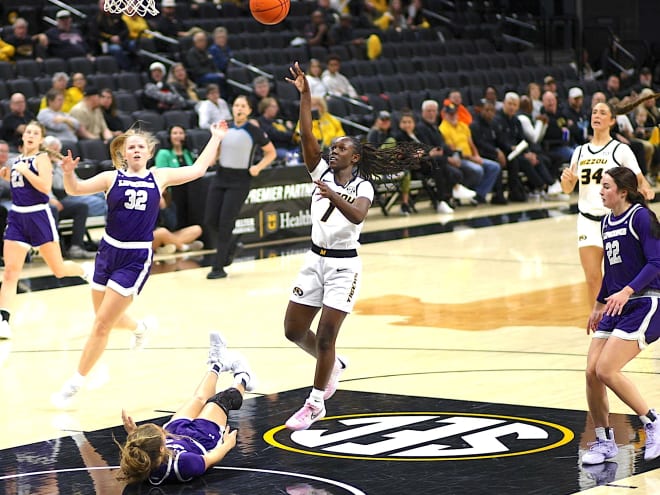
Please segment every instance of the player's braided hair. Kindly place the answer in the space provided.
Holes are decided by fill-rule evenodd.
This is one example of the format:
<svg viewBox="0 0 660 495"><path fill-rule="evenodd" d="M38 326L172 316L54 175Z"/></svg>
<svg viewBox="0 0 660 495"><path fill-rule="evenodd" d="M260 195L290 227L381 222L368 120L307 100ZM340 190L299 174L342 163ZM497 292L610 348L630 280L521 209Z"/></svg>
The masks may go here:
<svg viewBox="0 0 660 495"><path fill-rule="evenodd" d="M352 141L355 153L360 155L360 159L357 164L357 174L366 179L370 180L408 170L419 169L421 166L421 158L425 153L425 147L419 143L411 142L401 142L391 147L379 148L369 143L363 143L356 137L349 136L348 138Z"/></svg>
<svg viewBox="0 0 660 495"><path fill-rule="evenodd" d="M660 93L655 92L637 98L624 103L624 102L617 103L616 105L609 105L613 115L618 115L625 114L629 113L634 110L637 106L645 101L652 99L656 99L660 97Z"/></svg>
<svg viewBox="0 0 660 495"><path fill-rule="evenodd" d="M654 238L660 239L660 224L654 211L649 208L645 198L638 188L638 180L633 171L626 167L619 166L608 169L606 172L615 182L619 190L627 191L627 200L632 204L640 204L648 210L651 221L651 232Z"/></svg>

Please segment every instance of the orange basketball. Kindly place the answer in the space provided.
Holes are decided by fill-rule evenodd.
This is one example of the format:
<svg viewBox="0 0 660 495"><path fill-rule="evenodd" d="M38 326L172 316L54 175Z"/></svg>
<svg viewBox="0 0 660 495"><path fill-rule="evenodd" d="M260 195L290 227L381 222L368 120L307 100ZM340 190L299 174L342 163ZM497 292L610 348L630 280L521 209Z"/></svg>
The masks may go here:
<svg viewBox="0 0 660 495"><path fill-rule="evenodd" d="M288 15L290 7L290 0L250 0L249 5L252 16L259 22L266 25L272 25L280 23Z"/></svg>

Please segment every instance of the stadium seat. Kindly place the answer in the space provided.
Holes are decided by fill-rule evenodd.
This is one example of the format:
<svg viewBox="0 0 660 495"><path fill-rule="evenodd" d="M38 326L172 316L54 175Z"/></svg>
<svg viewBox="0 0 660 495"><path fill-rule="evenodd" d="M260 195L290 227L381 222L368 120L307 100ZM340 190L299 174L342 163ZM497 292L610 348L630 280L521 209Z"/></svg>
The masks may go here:
<svg viewBox="0 0 660 495"><path fill-rule="evenodd" d="M132 92L143 89L143 85L139 74L132 72L123 72L116 75L116 79L117 89Z"/></svg>
<svg viewBox="0 0 660 495"><path fill-rule="evenodd" d="M99 90L106 88L108 88L112 90L116 90L116 83L115 79L112 74L100 73L92 74L87 76L87 81L88 85L96 87Z"/></svg>
<svg viewBox="0 0 660 495"><path fill-rule="evenodd" d="M51 76L57 72L68 72L68 66L66 60L56 57L44 59L42 66L43 70L47 75Z"/></svg>
<svg viewBox="0 0 660 495"><path fill-rule="evenodd" d="M113 93L114 99L118 110L128 113L132 113L142 109L139 100L134 93L122 91L118 91Z"/></svg>
<svg viewBox="0 0 660 495"><path fill-rule="evenodd" d="M94 65L97 73L110 74L115 74L119 72L119 67L117 61L115 57L110 55L101 55L95 58Z"/></svg>
<svg viewBox="0 0 660 495"><path fill-rule="evenodd" d="M78 72L87 75L95 72L94 65L93 61L86 57L73 57L68 60L69 74L78 73Z"/></svg>
<svg viewBox="0 0 660 495"><path fill-rule="evenodd" d="M7 81L7 84L10 91L12 93L20 92L27 98L38 96L39 93L37 91L34 83L32 79L20 78L18 79L12 79Z"/></svg>
<svg viewBox="0 0 660 495"><path fill-rule="evenodd" d="M77 143L80 151L81 161L96 163L110 159L108 145L99 139L92 139L88 140L81 140Z"/></svg>
<svg viewBox="0 0 660 495"><path fill-rule="evenodd" d="M16 77L21 78L36 78L41 76L43 72L42 67L40 63L34 60L30 59L17 60L15 64L15 69Z"/></svg>
<svg viewBox="0 0 660 495"><path fill-rule="evenodd" d="M14 79L15 77L14 65L8 62L0 62L0 80L5 80Z"/></svg>
<svg viewBox="0 0 660 495"><path fill-rule="evenodd" d="M152 110L140 110L132 113L132 117L136 120L141 128L153 133L166 129L165 121L162 115Z"/></svg>
<svg viewBox="0 0 660 495"><path fill-rule="evenodd" d="M197 125L197 114L191 110L170 110L163 113L162 115L166 129L175 125L183 127L184 129L188 129Z"/></svg>

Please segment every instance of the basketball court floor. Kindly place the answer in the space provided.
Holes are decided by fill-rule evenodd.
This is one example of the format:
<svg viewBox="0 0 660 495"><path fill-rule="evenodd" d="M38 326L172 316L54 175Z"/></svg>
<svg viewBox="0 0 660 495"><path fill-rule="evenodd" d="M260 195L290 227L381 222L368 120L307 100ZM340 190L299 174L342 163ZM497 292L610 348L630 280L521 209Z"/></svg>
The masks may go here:
<svg viewBox="0 0 660 495"><path fill-rule="evenodd" d="M338 352L350 360L336 395L326 403L327 417L307 431L291 433L282 425L307 397L315 362L284 338L282 321L292 282L302 262L307 240L274 246L256 246L242 252L224 280L206 280L205 256L159 258L145 289L130 310L135 317L157 316L160 326L143 351L128 351L129 333L114 331L108 348L75 403L67 411L54 410L48 398L74 370L93 318L89 286L77 278L56 282L37 260L26 270L13 319L14 339L0 343L0 492L12 494L118 494L123 493L257 495L531 494L560 495L576 493L647 495L660 493L660 460L643 461L644 432L637 417L612 394L610 400L619 453L611 462L587 469L580 466L579 457L594 436L586 412L584 369L589 339L584 328L590 308L575 245L575 209L567 204L541 202L518 206L462 208L450 217L433 214L426 205L413 217L384 217L373 207L362 237L363 284L355 312L346 319L338 340ZM163 422L190 396L206 368L208 333L221 330L230 345L247 356L260 382L229 423L239 430L237 447L203 477L187 486L123 486L115 481L118 452L113 440L124 441L120 409L127 409L137 421ZM650 347L625 369L654 407L660 407L660 346Z"/></svg>

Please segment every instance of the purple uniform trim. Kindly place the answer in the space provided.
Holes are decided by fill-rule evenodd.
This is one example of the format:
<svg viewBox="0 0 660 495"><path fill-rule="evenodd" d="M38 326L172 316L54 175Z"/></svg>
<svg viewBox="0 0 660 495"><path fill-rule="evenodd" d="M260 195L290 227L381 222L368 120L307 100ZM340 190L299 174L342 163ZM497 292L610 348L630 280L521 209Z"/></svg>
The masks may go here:
<svg viewBox="0 0 660 495"><path fill-rule="evenodd" d="M108 286L122 295L127 296L139 294L143 288L148 277L152 263L153 255L151 248L139 249L123 249L111 245L103 238L100 243L96 259L92 286L98 290Z"/></svg>
<svg viewBox="0 0 660 495"><path fill-rule="evenodd" d="M201 418L190 419L182 418L168 422L164 427L165 431L171 435L166 438L166 446L174 455L165 463L160 466L150 475L149 480L152 484L157 485L166 482L186 482L205 473L206 465L203 455L208 451L216 447L222 440L222 433L219 426L214 422Z"/></svg>

